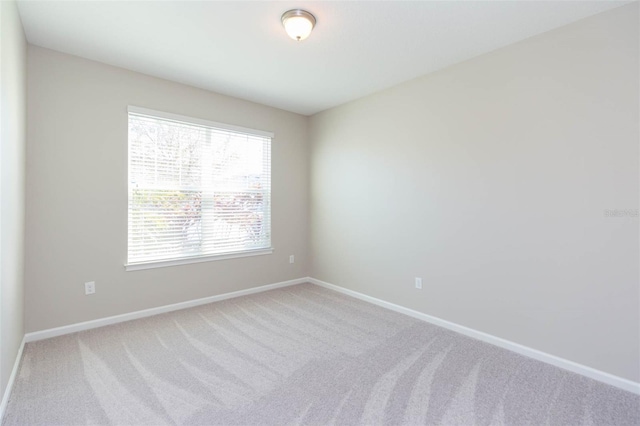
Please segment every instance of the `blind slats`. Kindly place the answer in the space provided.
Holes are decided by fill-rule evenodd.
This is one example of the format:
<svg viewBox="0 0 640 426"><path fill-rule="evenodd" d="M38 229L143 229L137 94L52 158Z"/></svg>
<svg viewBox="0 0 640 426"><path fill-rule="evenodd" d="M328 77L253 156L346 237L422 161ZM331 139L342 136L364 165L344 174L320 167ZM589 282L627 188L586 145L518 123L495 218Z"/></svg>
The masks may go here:
<svg viewBox="0 0 640 426"><path fill-rule="evenodd" d="M128 264L158 260L170 260L270 248L271 228L270 202L271 184L271 137L237 131L215 128L198 122L190 123L183 117L179 120L129 112L129 199L128 222Z"/></svg>

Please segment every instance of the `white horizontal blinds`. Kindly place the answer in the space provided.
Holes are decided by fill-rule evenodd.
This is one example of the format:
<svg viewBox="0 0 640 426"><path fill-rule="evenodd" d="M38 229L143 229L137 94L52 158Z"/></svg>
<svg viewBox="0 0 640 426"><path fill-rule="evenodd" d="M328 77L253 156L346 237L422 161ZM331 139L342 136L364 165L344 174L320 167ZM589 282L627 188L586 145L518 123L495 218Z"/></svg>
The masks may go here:
<svg viewBox="0 0 640 426"><path fill-rule="evenodd" d="M270 153L271 137L223 129L129 111L129 213L128 264L134 263L233 253L257 249L270 248L270 196L271 186Z"/></svg>

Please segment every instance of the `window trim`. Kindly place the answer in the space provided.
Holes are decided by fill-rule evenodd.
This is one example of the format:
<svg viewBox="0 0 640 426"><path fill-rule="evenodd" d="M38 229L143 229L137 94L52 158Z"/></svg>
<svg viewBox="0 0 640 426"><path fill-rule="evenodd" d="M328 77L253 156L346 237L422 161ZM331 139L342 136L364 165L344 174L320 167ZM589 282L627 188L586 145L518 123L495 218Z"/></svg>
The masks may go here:
<svg viewBox="0 0 640 426"><path fill-rule="evenodd" d="M211 121L203 119L175 114L151 109L134 106L128 106L127 113L131 113L149 116L192 125L199 125L216 128L233 132L254 134L257 136L267 137L273 139L275 135L271 132L233 125Z"/></svg>
<svg viewBox="0 0 640 426"><path fill-rule="evenodd" d="M236 252L223 253L211 255L204 255L163 260L152 260L148 261L131 263L125 262L124 265L125 271L132 271L167 267L206 262L272 254L275 249L272 247L264 248L244 250ZM180 123L185 123L191 125L199 125L234 132L251 134L264 137L269 138L273 141L275 134L271 132L233 125L192 117L185 116L146 108L129 105L127 108L127 116L132 113L154 117ZM129 166L127 169L129 174Z"/></svg>
<svg viewBox="0 0 640 426"><path fill-rule="evenodd" d="M264 249L247 250L235 253L229 253L214 255L206 255L202 256L186 257L179 259L162 260L124 264L125 271L132 271L167 267L206 262L223 260L246 257L249 257L272 254L275 248L272 247Z"/></svg>

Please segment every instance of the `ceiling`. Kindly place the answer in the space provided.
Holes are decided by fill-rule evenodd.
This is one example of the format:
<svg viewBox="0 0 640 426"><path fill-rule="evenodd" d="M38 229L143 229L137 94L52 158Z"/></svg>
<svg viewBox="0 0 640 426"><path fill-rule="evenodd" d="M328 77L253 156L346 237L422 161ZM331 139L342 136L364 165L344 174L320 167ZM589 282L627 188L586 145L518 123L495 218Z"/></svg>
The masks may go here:
<svg viewBox="0 0 640 426"><path fill-rule="evenodd" d="M43 1L19 0L18 4L27 39L32 44L286 110L308 115L330 108L583 18L628 3L613 1L286 1ZM317 25L310 37L301 42L290 40L281 26L280 17L283 12L300 6L316 15Z"/></svg>

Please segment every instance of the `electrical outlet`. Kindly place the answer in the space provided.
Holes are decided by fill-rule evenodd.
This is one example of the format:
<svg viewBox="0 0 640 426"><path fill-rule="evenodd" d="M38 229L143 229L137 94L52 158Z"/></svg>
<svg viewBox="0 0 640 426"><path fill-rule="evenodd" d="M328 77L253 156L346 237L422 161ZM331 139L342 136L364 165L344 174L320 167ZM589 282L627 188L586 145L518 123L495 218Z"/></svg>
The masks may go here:
<svg viewBox="0 0 640 426"><path fill-rule="evenodd" d="M290 255L289 258L289 263L292 264L295 262L295 257L294 255Z"/></svg>
<svg viewBox="0 0 640 426"><path fill-rule="evenodd" d="M418 289L422 289L422 278L418 277L416 277L415 280L415 288Z"/></svg>
<svg viewBox="0 0 640 426"><path fill-rule="evenodd" d="M95 293L96 292L95 283L94 281L90 282L87 282L83 285L85 285L85 295L90 295Z"/></svg>

